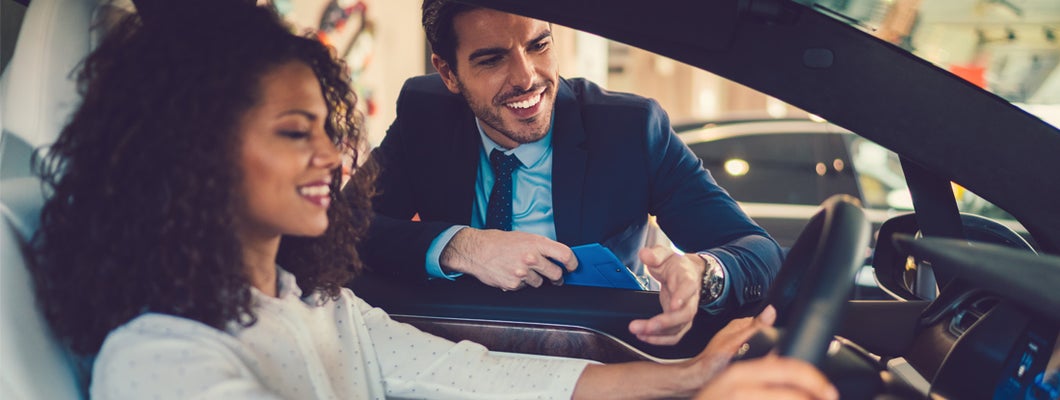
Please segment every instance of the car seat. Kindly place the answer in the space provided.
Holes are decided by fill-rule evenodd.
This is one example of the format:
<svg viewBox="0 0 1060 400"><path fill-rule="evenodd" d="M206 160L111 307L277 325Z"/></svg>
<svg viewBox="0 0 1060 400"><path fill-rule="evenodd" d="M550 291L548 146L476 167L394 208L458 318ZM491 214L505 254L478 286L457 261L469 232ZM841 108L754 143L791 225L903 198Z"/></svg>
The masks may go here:
<svg viewBox="0 0 1060 400"><path fill-rule="evenodd" d="M0 78L0 117L0 212L3 220L0 224L0 398L7 400L32 399L76 399L85 397L73 359L55 339L37 306L22 247L32 236L39 222L38 216L44 199L40 180L33 175L30 160L35 149L53 142L77 105L79 99L72 71L91 49L92 38L90 27L97 4L90 0L49 0L32 2L26 12L13 56Z"/></svg>

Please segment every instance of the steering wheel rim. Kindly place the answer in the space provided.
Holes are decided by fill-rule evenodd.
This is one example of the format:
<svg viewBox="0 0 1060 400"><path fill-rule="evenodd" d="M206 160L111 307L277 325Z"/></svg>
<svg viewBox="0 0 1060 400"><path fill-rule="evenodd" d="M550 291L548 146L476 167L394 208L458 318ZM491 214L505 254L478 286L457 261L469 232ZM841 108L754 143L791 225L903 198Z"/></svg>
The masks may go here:
<svg viewBox="0 0 1060 400"><path fill-rule="evenodd" d="M835 195L822 203L822 209L811 219L790 250L767 297L767 304L772 304L777 310L777 325L785 327L785 333L780 336L776 348L780 355L797 358L819 366L830 343L843 308L854 284L854 277L864 262L865 252L869 245L870 225L856 199L845 195Z"/></svg>

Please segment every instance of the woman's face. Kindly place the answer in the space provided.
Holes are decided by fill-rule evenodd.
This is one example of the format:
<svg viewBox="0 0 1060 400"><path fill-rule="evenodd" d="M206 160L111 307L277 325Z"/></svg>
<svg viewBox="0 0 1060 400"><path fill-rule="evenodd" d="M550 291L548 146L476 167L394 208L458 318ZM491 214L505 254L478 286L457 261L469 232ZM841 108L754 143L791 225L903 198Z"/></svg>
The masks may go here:
<svg viewBox="0 0 1060 400"><path fill-rule="evenodd" d="M327 209L330 203L330 187L333 170L340 166L340 154L324 130L327 109L320 86L313 71L302 62L288 62L266 72L261 81L261 97L258 104L243 115L239 128L242 140L239 161L243 173L242 192L245 199L245 207L238 220L244 237L270 238L281 235L318 236L324 233L328 225Z"/></svg>

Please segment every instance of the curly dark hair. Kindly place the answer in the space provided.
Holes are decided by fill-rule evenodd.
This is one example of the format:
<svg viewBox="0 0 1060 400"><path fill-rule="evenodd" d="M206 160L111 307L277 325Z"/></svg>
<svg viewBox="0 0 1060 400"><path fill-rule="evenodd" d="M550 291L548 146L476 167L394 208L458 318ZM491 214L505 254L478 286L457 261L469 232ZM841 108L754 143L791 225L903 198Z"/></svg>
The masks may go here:
<svg viewBox="0 0 1060 400"><path fill-rule="evenodd" d="M325 126L327 134L356 157L361 137L355 97L344 64L335 60L329 48L315 40L294 35L275 13L244 1L203 1L183 4L161 18L133 14L119 21L81 66L77 76L83 101L46 157L34 160L38 172L52 193L42 210L41 225L31 243L31 268L40 305L57 336L79 354L94 354L110 331L144 312L164 313L196 320L220 329L232 321L248 326L256 321L241 248L234 225L236 212L245 202L238 189L242 177L237 163L240 139L237 133L240 117L259 102L261 77L272 68L294 60L310 66L319 80L329 113ZM369 224L374 167L361 167L342 191L340 170L334 171L328 230L316 238L283 237L277 262L295 275L307 295L317 290L333 299L362 267L355 246Z"/></svg>
<svg viewBox="0 0 1060 400"><path fill-rule="evenodd" d="M453 21L459 14L476 9L482 8L450 0L424 0L422 4L422 23L432 52L444 60L453 71L457 70L456 57L455 53L458 42L454 28Z"/></svg>

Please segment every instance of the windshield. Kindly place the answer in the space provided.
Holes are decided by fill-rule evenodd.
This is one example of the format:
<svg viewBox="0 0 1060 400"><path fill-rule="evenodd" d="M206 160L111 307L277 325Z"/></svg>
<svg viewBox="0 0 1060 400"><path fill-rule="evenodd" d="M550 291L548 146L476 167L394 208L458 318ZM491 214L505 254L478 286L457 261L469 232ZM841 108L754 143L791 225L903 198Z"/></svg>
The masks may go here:
<svg viewBox="0 0 1060 400"><path fill-rule="evenodd" d="M1009 101L1055 126L1060 125L1060 1L1055 0L822 0L799 2L812 4L815 9L858 28L908 51Z"/></svg>
<svg viewBox="0 0 1060 400"><path fill-rule="evenodd" d="M675 131L681 134L719 183L746 207L764 205L769 216L813 211L820 202L837 192L854 196L882 217L912 210L912 202L897 155L875 143L773 97L687 64L629 45L555 24L552 28L561 77L584 77L609 90L634 93L656 100L666 110ZM909 51L1018 105L1054 125L1060 125L1060 46L1055 36L1060 32L1060 0L798 0L802 4L813 3L814 9ZM394 118L393 104L405 78L433 70L418 19L382 25L374 15L418 15L418 2L375 2L373 8L334 9L334 3L288 2L271 2L298 30L317 29L347 62L356 83L371 144L378 145ZM1008 214L960 186L953 185L954 198L962 211L990 217L1025 233ZM321 16L334 14L344 25ZM778 236L783 227L769 229Z"/></svg>

